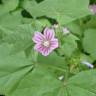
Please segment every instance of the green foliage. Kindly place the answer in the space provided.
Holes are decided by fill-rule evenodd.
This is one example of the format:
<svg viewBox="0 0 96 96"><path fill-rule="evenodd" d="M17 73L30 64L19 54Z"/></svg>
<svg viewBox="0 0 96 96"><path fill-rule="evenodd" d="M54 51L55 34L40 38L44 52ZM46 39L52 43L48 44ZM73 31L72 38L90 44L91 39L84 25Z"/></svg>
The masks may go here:
<svg viewBox="0 0 96 96"><path fill-rule="evenodd" d="M96 96L96 71L95 67L96 65L96 43L95 45L96 39L96 16L92 14L91 13L88 7L89 6L89 2L93 4L96 0L90 0L92 1L86 0L0 0L0 96L2 95L7 96ZM35 50L34 49L35 44L32 40L32 36L33 37L35 32L39 32L43 33L43 31L45 27L49 27L54 29L56 34L56 38L58 39L59 43L59 47L51 53L46 57L43 56ZM94 69L89 70L88 65L86 65L82 64L82 60L93 64L94 65ZM68 28L69 32L68 34L64 34L63 32L63 28ZM58 24L59 27L55 28L54 28L53 24Z"/></svg>
<svg viewBox="0 0 96 96"><path fill-rule="evenodd" d="M16 26L22 23L23 21L22 22L21 10L16 11L11 13L12 14L8 13L4 14L0 16L0 26L7 27L7 28L11 28L11 29ZM14 20L14 18L15 18L15 19Z"/></svg>
<svg viewBox="0 0 96 96"><path fill-rule="evenodd" d="M10 12L16 9L18 5L19 1L20 0L9 0L5 1L7 0L2 0L2 3L4 4L0 5L0 16Z"/></svg>
<svg viewBox="0 0 96 96"><path fill-rule="evenodd" d="M67 36L64 38L64 45L63 43L61 47L63 54L64 52L64 55L69 57L73 54L76 49L77 51L77 42L75 42L79 40L79 39L73 35L71 34Z"/></svg>
<svg viewBox="0 0 96 96"><path fill-rule="evenodd" d="M92 55L93 58L96 58L96 42L95 44L96 40L96 29L87 29L85 32L85 33L83 41L83 46L86 52L87 52L91 55Z"/></svg>
<svg viewBox="0 0 96 96"><path fill-rule="evenodd" d="M31 15L32 13L32 16L37 17L41 16L45 16L56 19L60 24L65 24L72 21L72 20L76 20L78 18L83 17L90 14L90 12L88 10L88 5L89 1L87 0L79 0L81 1L73 0L70 1L66 0L45 0L39 4L34 4L32 7L32 5L34 2L34 0L29 1L29 0L27 1L26 2L23 7L30 12Z"/></svg>

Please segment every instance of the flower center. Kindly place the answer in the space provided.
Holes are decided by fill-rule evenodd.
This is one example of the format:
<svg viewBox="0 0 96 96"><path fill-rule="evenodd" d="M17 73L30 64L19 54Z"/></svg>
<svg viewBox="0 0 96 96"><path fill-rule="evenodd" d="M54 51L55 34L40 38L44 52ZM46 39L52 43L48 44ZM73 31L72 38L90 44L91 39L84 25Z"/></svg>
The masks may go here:
<svg viewBox="0 0 96 96"><path fill-rule="evenodd" d="M45 47L49 47L50 43L49 41L44 41L43 44Z"/></svg>

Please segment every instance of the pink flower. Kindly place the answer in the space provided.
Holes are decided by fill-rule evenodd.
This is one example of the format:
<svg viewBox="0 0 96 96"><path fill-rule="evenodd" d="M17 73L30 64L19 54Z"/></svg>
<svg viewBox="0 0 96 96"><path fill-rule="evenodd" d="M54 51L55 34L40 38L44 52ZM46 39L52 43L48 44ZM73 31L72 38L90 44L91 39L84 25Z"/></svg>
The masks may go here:
<svg viewBox="0 0 96 96"><path fill-rule="evenodd" d="M90 11L94 14L96 14L96 5L94 4L89 6Z"/></svg>
<svg viewBox="0 0 96 96"><path fill-rule="evenodd" d="M54 49L58 48L58 39L55 38L55 33L53 29L45 28L44 33L45 34L43 34L39 32L35 32L34 37L32 39L36 44L34 48L34 49L40 53L45 56L49 55Z"/></svg>

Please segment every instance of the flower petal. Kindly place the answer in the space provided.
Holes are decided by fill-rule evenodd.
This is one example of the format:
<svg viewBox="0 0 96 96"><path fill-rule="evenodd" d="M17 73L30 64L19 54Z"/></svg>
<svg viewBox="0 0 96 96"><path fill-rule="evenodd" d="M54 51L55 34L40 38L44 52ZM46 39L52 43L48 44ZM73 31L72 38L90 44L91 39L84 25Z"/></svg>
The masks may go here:
<svg viewBox="0 0 96 96"><path fill-rule="evenodd" d="M48 49L40 44L36 44L34 48L34 49L40 53L45 56L49 55Z"/></svg>
<svg viewBox="0 0 96 96"><path fill-rule="evenodd" d="M42 52L42 53L43 56L47 56L53 51L49 49L51 48L45 48Z"/></svg>
<svg viewBox="0 0 96 96"><path fill-rule="evenodd" d="M42 47L41 44L37 44L33 47L35 48L33 49L39 52L41 47Z"/></svg>
<svg viewBox="0 0 96 96"><path fill-rule="evenodd" d="M44 35L39 32L35 32L34 37L31 39L36 43L41 43L44 39Z"/></svg>
<svg viewBox="0 0 96 96"><path fill-rule="evenodd" d="M48 48L44 47L44 48L41 52L43 56L47 56L56 48L58 48L58 39L52 39L50 48Z"/></svg>
<svg viewBox="0 0 96 96"><path fill-rule="evenodd" d="M58 40L59 39L52 39L51 42L51 48L54 49L59 47Z"/></svg>
<svg viewBox="0 0 96 96"><path fill-rule="evenodd" d="M94 4L89 6L90 11L94 14L96 14L96 5Z"/></svg>
<svg viewBox="0 0 96 96"><path fill-rule="evenodd" d="M47 40L52 40L50 39L54 38L55 33L54 30L55 29L45 28L44 32L44 36L45 36Z"/></svg>

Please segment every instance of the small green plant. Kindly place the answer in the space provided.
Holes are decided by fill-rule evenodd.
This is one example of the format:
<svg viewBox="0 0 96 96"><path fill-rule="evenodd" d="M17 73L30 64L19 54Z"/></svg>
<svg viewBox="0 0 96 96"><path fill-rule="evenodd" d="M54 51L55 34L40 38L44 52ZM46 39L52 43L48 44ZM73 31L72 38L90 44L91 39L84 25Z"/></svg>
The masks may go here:
<svg viewBox="0 0 96 96"><path fill-rule="evenodd" d="M96 96L96 68L95 70L96 62L96 4L95 6L96 0L40 0L0 0L0 96Z"/></svg>

